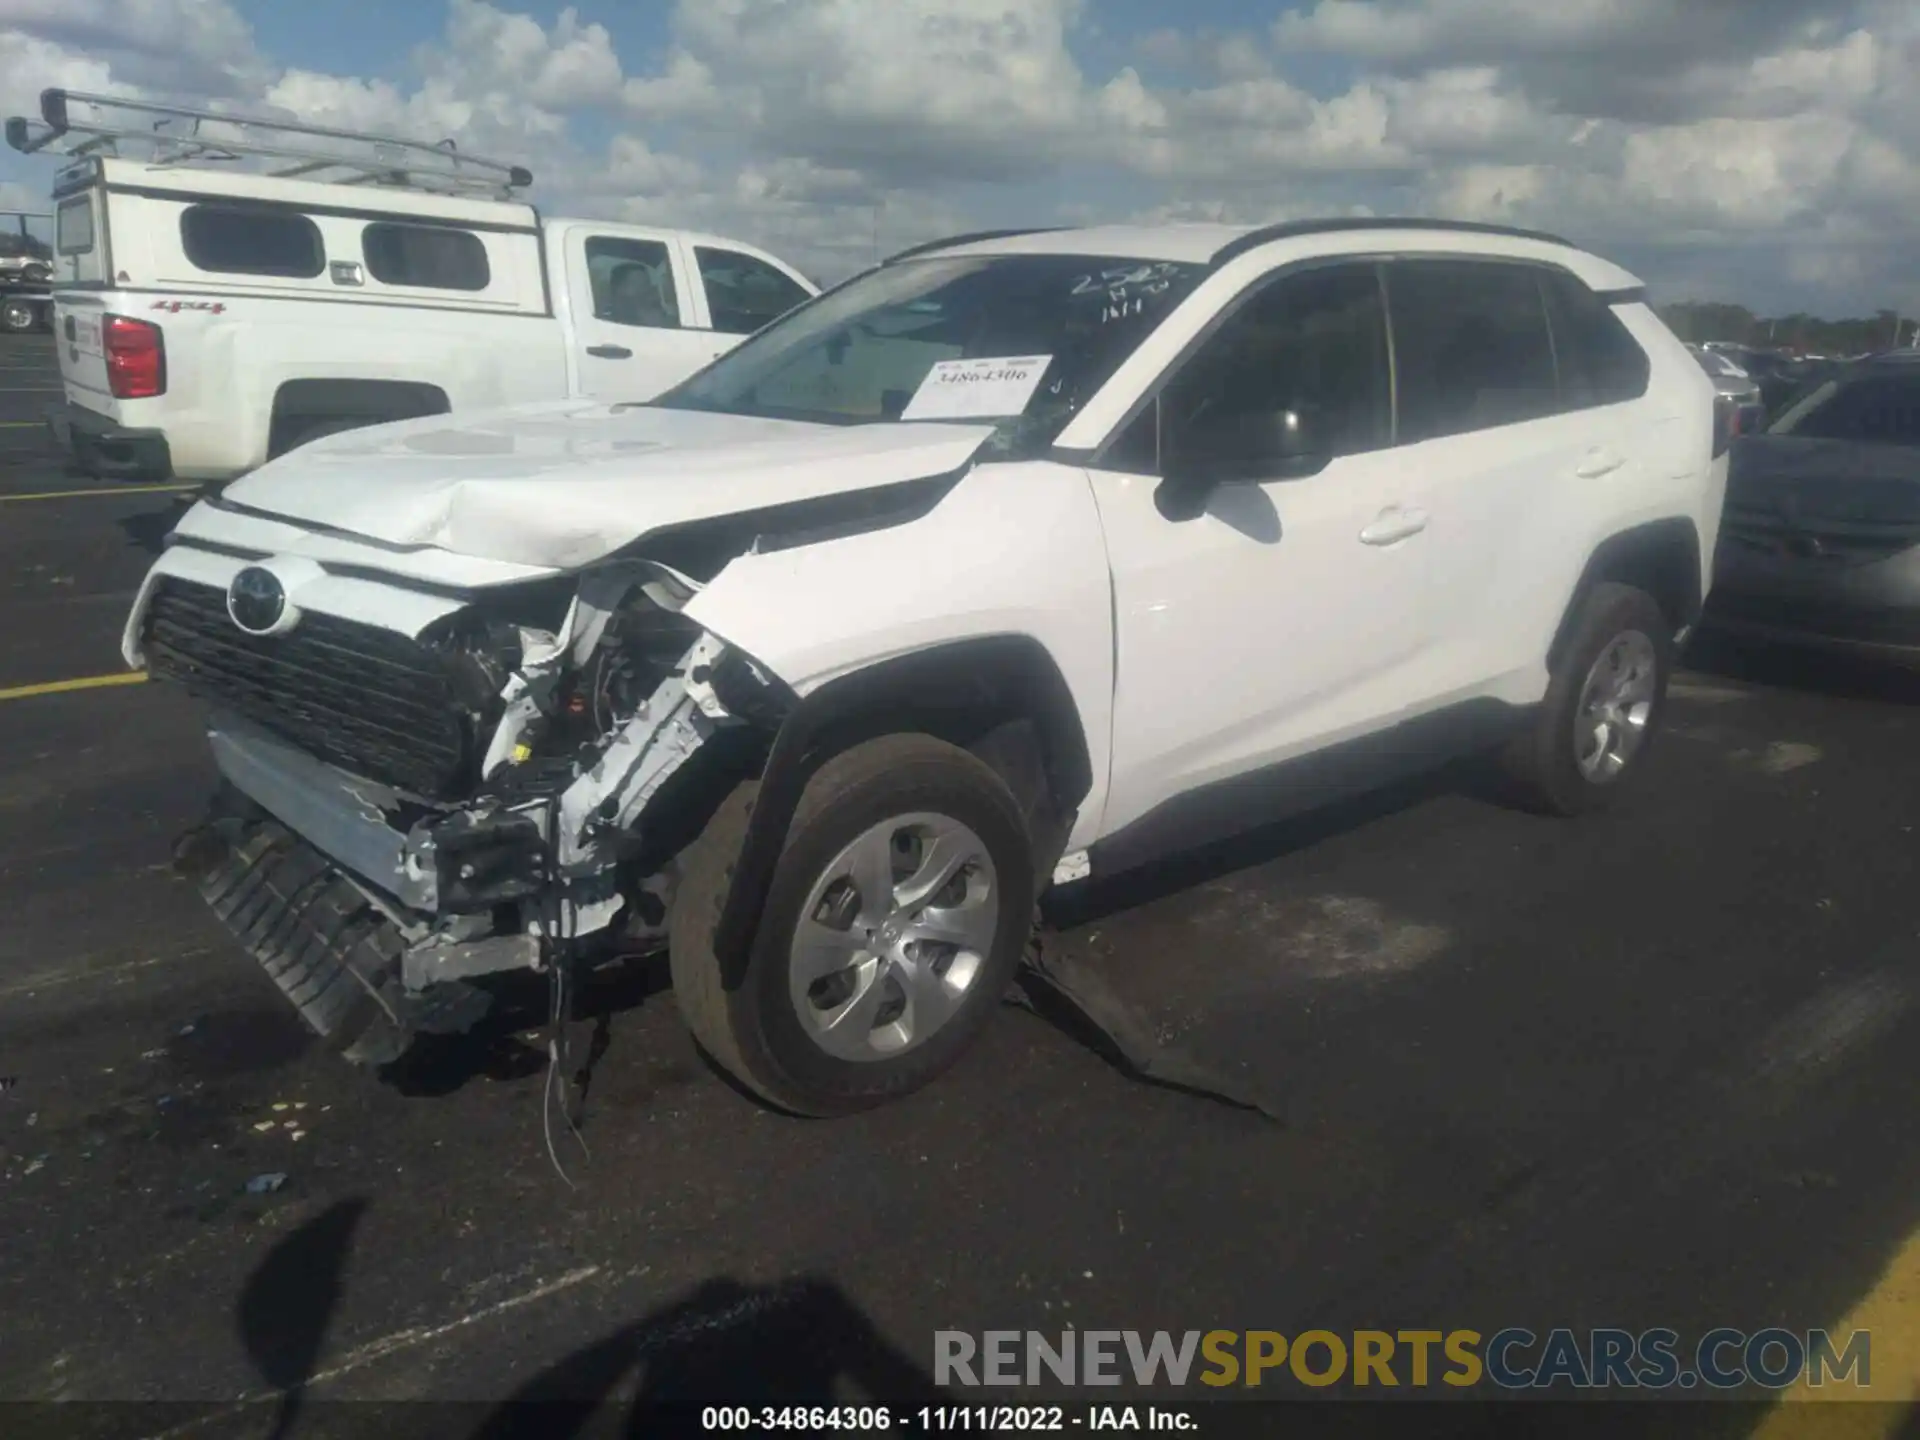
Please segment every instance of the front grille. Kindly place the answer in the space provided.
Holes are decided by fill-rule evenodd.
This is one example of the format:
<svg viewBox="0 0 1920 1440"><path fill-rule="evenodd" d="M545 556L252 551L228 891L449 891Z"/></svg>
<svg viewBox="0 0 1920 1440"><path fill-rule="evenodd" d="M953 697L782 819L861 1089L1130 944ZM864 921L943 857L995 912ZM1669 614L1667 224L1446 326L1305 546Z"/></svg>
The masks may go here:
<svg viewBox="0 0 1920 1440"><path fill-rule="evenodd" d="M1844 520L1805 516L1790 519L1774 507L1755 505L1729 504L1722 519L1722 535L1731 542L1759 551L1843 564L1861 564L1888 558L1920 544L1920 523L1913 520Z"/></svg>
<svg viewBox="0 0 1920 1440"><path fill-rule="evenodd" d="M351 772L430 799L458 799L469 780L469 722L460 704L455 660L405 636L373 626L309 612L286 634L262 638L240 630L228 616L224 592L215 587L164 577L156 585L145 620L144 645L148 666L157 675L178 681L191 693L236 712L321 759Z"/></svg>

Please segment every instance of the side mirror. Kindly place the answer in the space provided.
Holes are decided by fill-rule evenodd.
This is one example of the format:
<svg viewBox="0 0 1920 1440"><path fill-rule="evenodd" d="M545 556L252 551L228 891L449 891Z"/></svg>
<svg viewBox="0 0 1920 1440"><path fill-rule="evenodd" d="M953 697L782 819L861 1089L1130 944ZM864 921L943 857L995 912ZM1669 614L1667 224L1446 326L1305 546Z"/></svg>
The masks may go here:
<svg viewBox="0 0 1920 1440"><path fill-rule="evenodd" d="M1273 411L1208 411L1183 426L1169 428L1163 453L1160 509L1171 518L1188 518L1201 512L1211 491L1220 484L1280 479L1313 473L1329 459L1319 418L1310 406Z"/></svg>

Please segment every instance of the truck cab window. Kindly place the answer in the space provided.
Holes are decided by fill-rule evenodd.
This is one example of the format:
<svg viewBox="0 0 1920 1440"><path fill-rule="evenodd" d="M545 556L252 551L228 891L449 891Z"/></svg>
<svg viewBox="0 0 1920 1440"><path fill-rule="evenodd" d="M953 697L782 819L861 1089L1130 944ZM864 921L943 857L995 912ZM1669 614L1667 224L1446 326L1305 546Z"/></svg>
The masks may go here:
<svg viewBox="0 0 1920 1440"><path fill-rule="evenodd" d="M734 334L751 334L806 300L807 292L788 276L758 259L740 253L701 246L694 248L715 331Z"/></svg>
<svg viewBox="0 0 1920 1440"><path fill-rule="evenodd" d="M677 328L682 323L669 250L663 242L598 236L586 239L585 254L595 318L615 324L653 328Z"/></svg>

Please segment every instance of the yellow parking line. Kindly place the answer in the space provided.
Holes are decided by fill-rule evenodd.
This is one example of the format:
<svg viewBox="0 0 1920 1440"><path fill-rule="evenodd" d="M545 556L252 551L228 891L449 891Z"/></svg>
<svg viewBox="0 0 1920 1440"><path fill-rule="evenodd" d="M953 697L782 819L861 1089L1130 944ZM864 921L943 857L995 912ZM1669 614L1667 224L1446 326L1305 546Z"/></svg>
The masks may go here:
<svg viewBox="0 0 1920 1440"><path fill-rule="evenodd" d="M78 678L0 689L0 702L50 694L144 683L148 677L145 671L137 671Z"/></svg>
<svg viewBox="0 0 1920 1440"><path fill-rule="evenodd" d="M1873 1365L1871 1385L1861 1388L1831 1380L1817 1389L1803 1380L1781 1395L1782 1402L1752 1434L1748 1440L1785 1440L1789 1437L1817 1436L1834 1440L1877 1440L1900 1433L1908 1405L1920 1392L1920 1236L1920 1231L1908 1237L1870 1292L1830 1332L1841 1346L1853 1331L1869 1332ZM1900 1403L1874 1406L1830 1405L1810 1414L1808 1402L1870 1400Z"/></svg>
<svg viewBox="0 0 1920 1440"><path fill-rule="evenodd" d="M79 489L21 494L0 494L0 503L47 500L102 495L120 495L163 492L182 492L200 489L198 484L169 483L131 486L104 486Z"/></svg>

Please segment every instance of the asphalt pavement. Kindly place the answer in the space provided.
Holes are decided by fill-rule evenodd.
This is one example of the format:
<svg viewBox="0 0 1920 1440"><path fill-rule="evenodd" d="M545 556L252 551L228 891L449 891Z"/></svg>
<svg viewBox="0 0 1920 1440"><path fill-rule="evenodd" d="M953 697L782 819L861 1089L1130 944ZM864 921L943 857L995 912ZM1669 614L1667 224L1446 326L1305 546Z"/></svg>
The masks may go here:
<svg viewBox="0 0 1920 1440"><path fill-rule="evenodd" d="M290 1385L312 1399L489 1401L556 1390L595 1396L658 1383L664 1333L722 1333L743 1314L788 1314L774 1341L702 1353L715 1373L747 1378L782 1364L778 1335L801 1333L867 1389L924 1381L938 1330L1379 1330L1842 1327L1872 1317L1874 1380L1911 1397L1920 1353L1920 745L1920 678L1758 654L1703 656L1680 679L1645 789L1620 811L1572 823L1518 815L1444 780L1268 834L1074 903L1051 942L1100 972L1154 1032L1272 1101L1284 1121L1132 1079L1081 1036L1009 1007L961 1068L913 1099L849 1121L802 1122L770 1114L714 1076L692 1047L654 970L598 976L591 998L606 1017L580 1136L542 1132L544 1057L529 1036L540 1002L379 1082L332 1059L168 867L171 839L198 814L210 777L193 704L159 684L47 685L120 677L119 634L135 586L182 502L169 492L128 493L62 470L35 420L57 389L47 340L0 350L0 1253L0 1399L178 1402L187 1429L255 1422ZM1762 1417L1708 1406L1668 1433L1743 1433Z"/></svg>

